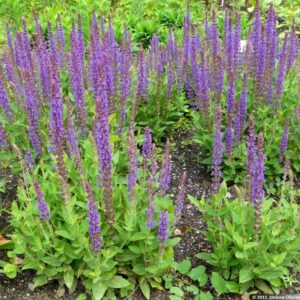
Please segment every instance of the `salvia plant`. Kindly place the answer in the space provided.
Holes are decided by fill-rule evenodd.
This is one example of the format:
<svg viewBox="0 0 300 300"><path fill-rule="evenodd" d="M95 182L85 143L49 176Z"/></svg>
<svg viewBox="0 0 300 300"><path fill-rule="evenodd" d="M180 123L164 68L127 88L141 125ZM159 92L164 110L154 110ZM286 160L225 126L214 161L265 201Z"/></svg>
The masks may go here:
<svg viewBox="0 0 300 300"><path fill-rule="evenodd" d="M78 149L68 156L64 151L61 163L63 167L57 164L58 159L55 154L44 158L39 164L34 164L28 155L23 158L18 146L13 146L21 162L24 184L18 191L18 200L12 204L12 223L15 229L11 237L15 245L14 250L8 254L11 259L23 255L22 270L31 269L36 270L34 288L54 279L61 281L73 292L80 280L94 299L110 298L118 291L118 295L125 296L138 285L147 299L150 297L150 288L160 288L162 280L161 275L173 266L173 246L180 240L171 238L172 228L182 213L184 197L183 187L185 179L183 178L174 204L167 192L169 190L170 166L170 150L167 142L163 161L159 172L156 157L156 148L151 142L151 132L146 131L143 146L148 158L142 156L137 148L137 144L133 133L129 131L127 148L112 151L113 144L109 141L105 146L102 137L101 152L97 141L99 137L91 134L79 145L77 138L73 141ZM16 272L12 273L13 264L6 264L7 276L14 277ZM121 157L127 157L123 169L119 170ZM99 157L103 157L105 152L105 163ZM97 134L101 134L101 129L97 128Z"/></svg>
<svg viewBox="0 0 300 300"><path fill-rule="evenodd" d="M169 194L171 179L171 145L167 137L181 117L194 117L196 131L196 141L200 143L207 158L202 163L212 164L213 191L217 200L222 179L245 183L246 208L255 218L255 227L264 243L264 229L270 225L264 219L270 212L272 219L274 210L264 208L265 188L272 192L274 186L281 185L281 177L286 170L300 172L300 161L297 155L300 149L299 104L294 75L297 67L298 45L295 23L282 40L276 28L276 14L271 4L264 23L258 2L252 29L248 32L241 32L241 15L226 10L223 33L218 30L218 14L213 12L211 22L207 16L203 30L192 23L190 10L185 15L181 36L169 30L164 44L156 33L147 38L148 49L133 47L130 33L126 27L122 34L115 32L111 18L106 22L94 14L90 22L88 34L84 33L82 15L73 21L70 32L64 32L62 18L58 16L56 25L48 21L46 30L34 15L34 30L28 30L26 20L22 18L22 31L13 31L7 26L7 43L0 55L0 151L1 159L15 162L13 170L24 179L18 191L18 200L12 204L12 224L15 230L12 236L16 248L9 254L12 261L19 255L24 257L22 268L36 270L35 287L54 279L62 280L72 292L80 279L94 299L110 298L117 292L124 297L138 284L146 298L150 298L150 286L160 288L162 274L172 267L173 259L172 247L179 241L171 238L172 228L183 213L186 173L182 175L174 204ZM295 206L282 202L278 204L279 210L294 218ZM282 258L283 270L279 277L288 275L286 269L293 261ZM16 266L7 263L8 276L15 276ZM252 286L257 274L254 268L252 277L247 281ZM284 252L274 246L275 255ZM164 146L163 154L154 144ZM279 282L270 282L273 287L278 287ZM244 222L254 222L252 216Z"/></svg>
<svg viewBox="0 0 300 300"><path fill-rule="evenodd" d="M287 182L285 190L279 200L266 197L255 203L247 198L247 193L239 190L237 198L233 200L228 198L228 190L224 182L219 191L210 199L197 200L189 195L190 200L196 205L203 214L208 227L204 234L213 247L211 253L197 253L197 257L211 265L213 269L211 280L216 291L219 295L225 293L237 293L242 294L249 290L259 290L268 294L278 294L282 289L287 287L295 280L295 276L299 269L300 248L299 237L300 230L299 213L299 206L296 201L299 196L299 192L295 192Z"/></svg>
<svg viewBox="0 0 300 300"><path fill-rule="evenodd" d="M134 127L138 108L150 98L148 57L142 49L133 62L130 37L126 30L120 44L116 42L111 22L105 29L95 16L92 20L89 45L85 43L79 15L77 24L73 23L70 35L70 49L66 50L64 33L59 18L56 33L49 22L47 41L37 17L35 23L36 32L32 41L29 36L25 20L23 20L23 31L12 35L8 28L8 47L4 54L0 80L1 112L1 153L10 153L18 159L17 167L24 180L18 191L18 200L12 204L12 223L15 229L12 238L16 248L9 254L12 262L18 255L23 257L22 269L32 269L36 271L34 286L40 286L54 279L61 281L73 292L79 280L94 299L110 298L117 293L124 297L138 285L146 297L150 298L150 288L160 288L162 274L170 269L173 263L173 246L180 240L171 238L172 228L181 215L184 201L184 177L181 182L174 205L169 195L171 176L171 145L167 140L160 165L150 126L145 128L144 141L137 143L139 137ZM11 277L17 276L15 264L6 264L2 271ZM159 49L153 59L159 58L155 72L162 72L161 60L165 52ZM159 93L163 93L164 82L158 83ZM132 81L138 81L135 90ZM132 102L128 104L129 97L133 95Z"/></svg>
<svg viewBox="0 0 300 300"><path fill-rule="evenodd" d="M293 277L299 270L300 245L298 237L300 232L299 206L297 202L299 192L293 190L293 181L290 177L288 167L285 167L285 174L283 182L284 188L279 198L275 200L266 196L264 188L265 173L264 137L261 132L256 136L254 130L253 119L250 115L250 126L247 141L247 161L246 188L242 190L236 187L236 200L230 200L226 184L219 185L218 165L214 165L214 184L218 183L218 191L209 199L203 198L199 201L192 196L188 197L203 214L208 227L204 234L211 244L213 249L211 253L200 253L195 256L211 264L215 268L211 279L217 293L221 294L229 292L242 294L248 290L256 288L268 294L279 293L282 287L286 287Z"/></svg>
<svg viewBox="0 0 300 300"><path fill-rule="evenodd" d="M203 164L212 164L214 171L220 173L218 168L220 157L217 153L222 152L222 160L221 167L223 178L228 181L238 183L243 183L245 176L246 168L245 164L247 149L247 134L250 126L249 115L253 116L256 132L262 131L265 137L266 173L266 185L269 192L274 193L279 186L284 172L284 157L291 159L291 167L294 172L299 172L299 162L297 154L299 150L299 118L296 113L299 100L297 89L296 73L298 68L297 58L299 50L299 44L296 34L294 22L290 31L285 32L283 36L277 31L277 16L271 4L264 22L262 17L259 2L255 9L254 19L252 28L246 32L241 32L240 17L239 12L226 11L224 21L223 32L219 32L216 23L216 14L213 13L212 22L207 22L200 44L198 34L187 18L185 22L186 32L189 32L189 37L184 39L184 44L190 65L185 71L187 96L197 110L193 115L196 130L195 135L195 141L201 144L204 154ZM214 117L217 113L221 105L222 131L223 137L220 142L220 128L219 119Z"/></svg>

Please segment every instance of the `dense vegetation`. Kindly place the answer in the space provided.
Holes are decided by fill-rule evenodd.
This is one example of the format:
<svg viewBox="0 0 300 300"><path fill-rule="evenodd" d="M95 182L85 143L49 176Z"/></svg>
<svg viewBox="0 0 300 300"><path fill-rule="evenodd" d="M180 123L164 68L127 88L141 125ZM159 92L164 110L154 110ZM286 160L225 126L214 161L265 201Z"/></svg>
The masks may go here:
<svg viewBox="0 0 300 300"><path fill-rule="evenodd" d="M300 170L300 148L299 43L297 33L300 16L280 15L284 9L293 9L293 3L280 8L281 0L271 5L236 2L222 12L214 2L207 6L211 13L197 14L206 7L205 3L191 1L188 7L180 1L169 2L163 0L154 11L152 1L144 1L140 6L133 0L112 3L108 1L49 4L45 6L37 3L14 2L16 14L10 17L1 54L0 83L0 161L22 180L11 208L12 242L8 261L0 261L1 272L14 279L18 270L32 269L36 271L35 288L55 279L63 282L72 293L80 280L93 299L110 299L127 296L138 286L148 300L152 288L162 289L165 274L174 269L198 283L188 290L198 299L211 299L211 294L203 292L203 286L210 280L217 294L242 293L255 289L270 293L277 293L292 282L291 278L300 270L300 230L297 180ZM187 198L202 212L208 227L204 234L212 247L212 253L200 253L195 255L214 267L209 279L202 264L192 269L188 260L174 264L173 249L180 239L173 237L173 233L184 212L186 172L182 173L175 197L170 194L172 165L171 160L172 146L170 140L174 131L192 130L194 142L200 144L199 168L205 166L212 179L211 188L213 196L209 199ZM229 200L226 186L235 185L236 200ZM35 13L26 20L21 15L33 9ZM173 288L173 299L180 299L181 292ZM20 255L23 259L21 267L15 263ZM279 7L280 23L275 7Z"/></svg>

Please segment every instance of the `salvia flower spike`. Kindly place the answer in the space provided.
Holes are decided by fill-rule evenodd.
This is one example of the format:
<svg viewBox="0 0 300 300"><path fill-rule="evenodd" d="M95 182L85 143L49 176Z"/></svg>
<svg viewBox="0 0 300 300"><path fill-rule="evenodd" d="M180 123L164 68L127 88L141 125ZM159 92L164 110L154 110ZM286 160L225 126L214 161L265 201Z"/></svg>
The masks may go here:
<svg viewBox="0 0 300 300"><path fill-rule="evenodd" d="M221 106L218 106L216 110L215 121L215 131L214 135L213 152L213 164L212 168L213 184L213 192L216 193L218 192L221 182L221 174L222 176L221 167L223 155L222 131L222 113Z"/></svg>
<svg viewBox="0 0 300 300"><path fill-rule="evenodd" d="M39 211L40 219L46 221L48 221L50 217L50 212L47 204L44 198L44 195L37 180L34 180L34 188L38 203L37 206Z"/></svg>
<svg viewBox="0 0 300 300"><path fill-rule="evenodd" d="M161 211L160 213L159 220L158 237L159 240L162 245L165 245L168 239L168 233L169 219L168 212L166 211Z"/></svg>
<svg viewBox="0 0 300 300"><path fill-rule="evenodd" d="M100 251L102 246L102 241L100 223L100 217L97 208L97 204L96 204L94 195L92 189L90 185L86 180L84 184L88 199L88 205L87 203L88 211L89 230L90 234L90 242L92 250L96 253Z"/></svg>

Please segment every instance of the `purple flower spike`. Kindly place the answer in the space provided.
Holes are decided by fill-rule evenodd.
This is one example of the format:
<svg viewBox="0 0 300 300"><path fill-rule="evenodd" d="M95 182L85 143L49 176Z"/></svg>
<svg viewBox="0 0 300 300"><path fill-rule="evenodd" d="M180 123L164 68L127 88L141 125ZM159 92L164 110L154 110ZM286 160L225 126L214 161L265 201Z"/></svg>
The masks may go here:
<svg viewBox="0 0 300 300"><path fill-rule="evenodd" d="M258 53L256 71L256 92L258 97L262 97L264 96L265 84L265 77L266 57L266 48L265 31L265 27L261 25L261 38L258 44Z"/></svg>
<svg viewBox="0 0 300 300"><path fill-rule="evenodd" d="M137 88L137 96L138 102L142 97L146 97L144 98L148 99L148 80L146 67L145 63L145 59L144 50L142 49L139 53L138 55L137 66L138 79Z"/></svg>
<svg viewBox="0 0 300 300"><path fill-rule="evenodd" d="M258 136L257 149L257 154L255 162L255 169L254 169L251 187L252 191L252 202L255 207L259 209L260 209L265 194L263 185L265 181L264 177L265 167L264 163L265 159L263 144L264 139L262 133L260 132Z"/></svg>
<svg viewBox="0 0 300 300"><path fill-rule="evenodd" d="M272 102L272 93L273 95L272 86L272 81L273 75L275 68L277 49L278 34L276 28L276 15L274 10L272 4L271 4L269 9L268 12L266 24L266 74L266 78L270 78L269 79L267 83L267 102Z"/></svg>
<svg viewBox="0 0 300 300"><path fill-rule="evenodd" d="M65 45L65 40L63 27L61 21L61 17L59 13L58 17L57 22L58 20L56 36L57 38L58 56L59 60L59 64L61 67L65 66L66 62Z"/></svg>
<svg viewBox="0 0 300 300"><path fill-rule="evenodd" d="M201 64L199 77L200 83L200 95L201 103L204 113L208 113L209 111L209 91L208 76L208 72L206 64L205 54L203 50L201 52Z"/></svg>
<svg viewBox="0 0 300 300"><path fill-rule="evenodd" d="M244 75L242 92L241 93L239 102L237 106L237 109L235 123L235 133L234 131L236 141L239 142L241 138L244 128L245 120L247 112L247 90L248 76L247 71Z"/></svg>
<svg viewBox="0 0 300 300"><path fill-rule="evenodd" d="M11 32L9 27L7 23L6 25L6 32L7 42L9 49L9 53L10 57L13 57L14 51L12 40Z"/></svg>
<svg viewBox="0 0 300 300"><path fill-rule="evenodd" d="M107 222L110 224L114 224L114 215L115 217L113 201L112 176L112 155L110 141L109 137L110 137L108 117L108 105L106 91L105 84L101 90L102 94L102 98L96 97L96 120L94 130L94 137L96 142L98 155L99 167L99 172L102 176L103 190L103 198L105 205L105 214L107 218ZM101 81L104 84L103 78L102 76ZM101 71L100 75L102 75L103 74Z"/></svg>
<svg viewBox="0 0 300 300"><path fill-rule="evenodd" d="M161 244L165 245L168 239L168 233L169 219L168 212L166 211L161 211L160 214L159 220L158 237Z"/></svg>
<svg viewBox="0 0 300 300"><path fill-rule="evenodd" d="M224 81L224 64L223 59L221 55L218 55L216 59L216 79L217 85L216 83L217 90L217 94L220 95L221 95L223 91Z"/></svg>
<svg viewBox="0 0 300 300"><path fill-rule="evenodd" d="M129 161L129 165L128 184L127 182L128 190L128 198L132 200L134 199L135 195L135 190L137 182L138 174L138 167L137 148L136 141L134 135L132 131L130 131L128 137L128 145L127 150Z"/></svg>
<svg viewBox="0 0 300 300"><path fill-rule="evenodd" d="M232 115L234 111L235 103L235 77L233 72L230 72L229 77L229 83L227 97L227 117L228 119L232 119Z"/></svg>
<svg viewBox="0 0 300 300"><path fill-rule="evenodd" d="M256 150L255 146L256 144L256 140L254 124L253 118L251 115L249 118L249 127L247 141L247 159L246 163L247 171L247 183L249 190L247 191L251 193L251 188L252 180L254 176L255 165L256 157Z"/></svg>
<svg viewBox="0 0 300 300"><path fill-rule="evenodd" d="M227 155L231 155L232 154L233 142L233 137L232 126L232 122L229 122L226 129L225 139L226 141L226 153Z"/></svg>
<svg viewBox="0 0 300 300"><path fill-rule="evenodd" d="M69 149L70 147L69 152L70 152L76 155L79 151L77 137L77 131L74 123L74 119L70 105L67 105L67 111L68 121L67 123L68 125L66 129L67 138Z"/></svg>
<svg viewBox="0 0 300 300"><path fill-rule="evenodd" d="M228 17L227 26L225 29L226 30L225 35L225 42L226 46L225 50L226 56L226 63L228 72L234 72L234 33L232 27L232 18L230 10L228 13Z"/></svg>
<svg viewBox="0 0 300 300"><path fill-rule="evenodd" d="M157 163L157 149L155 144L152 145L151 160L151 168L150 166L151 171L151 175L153 179L153 181L154 183L157 179L158 164Z"/></svg>
<svg viewBox="0 0 300 300"><path fill-rule="evenodd" d="M30 40L29 36L25 19L23 17L22 22L23 30L22 34L22 38L23 54L22 52L23 57L24 61L23 59L24 67L28 70L34 71L34 61L31 49Z"/></svg>
<svg viewBox="0 0 300 300"><path fill-rule="evenodd" d="M4 128L0 123L0 149L6 149L8 146L7 136L5 132Z"/></svg>
<svg viewBox="0 0 300 300"><path fill-rule="evenodd" d="M75 25L73 22L72 26L71 37L71 47L70 56L69 69L70 79L74 97L76 108L77 114L77 118L80 125L81 130L84 135L87 131L86 125L87 119L87 114L85 106L84 91L83 72L81 60L82 53L80 52L82 51L79 38L75 29Z"/></svg>
<svg viewBox="0 0 300 300"><path fill-rule="evenodd" d="M64 115L64 110L61 93L61 85L58 67L58 63L56 53L50 49L51 69L50 75L51 81L50 89L51 93L50 116L50 130L51 152L56 156L57 162L57 171L63 180L62 187L65 202L67 201L67 197L65 191L67 179L67 173L65 164L63 156L65 148L65 138Z"/></svg>
<svg viewBox="0 0 300 300"><path fill-rule="evenodd" d="M254 70L256 69L258 65L259 53L259 44L261 40L261 23L260 8L258 0L257 3L255 10L255 17L253 27L252 35L251 40L253 51L253 62Z"/></svg>
<svg viewBox="0 0 300 300"><path fill-rule="evenodd" d="M191 67L192 72L193 84L194 89L197 99L197 108L200 109L202 108L203 103L201 97L201 85L202 83L200 77L200 70L198 65L197 54L196 40L194 36L193 36L191 40L191 55L190 53ZM187 75L187 84L189 84L188 78L191 76ZM187 97L190 99L190 96Z"/></svg>
<svg viewBox="0 0 300 300"><path fill-rule="evenodd" d="M50 104L51 110L51 119L50 123L51 139L51 148L53 153L58 156L62 155L64 142L65 133L63 115L63 104L61 96L61 87L59 74L57 62L58 62L55 58L55 53L51 53L50 56L52 62L51 71L51 106Z"/></svg>
<svg viewBox="0 0 300 300"><path fill-rule="evenodd" d="M30 150L26 149L25 154L25 161L28 169L31 173L34 170L35 166L35 164L33 156Z"/></svg>
<svg viewBox="0 0 300 300"><path fill-rule="evenodd" d="M50 51L52 56L52 60L55 60L55 62L57 65L57 66L61 67L60 63L58 50L57 48L57 44L53 35L52 28L52 26L50 22L48 20L48 38Z"/></svg>
<svg viewBox="0 0 300 300"><path fill-rule="evenodd" d="M13 117L12 111L10 105L9 98L8 98L6 90L4 84L3 78L0 70L0 106L2 109L4 113L8 119L8 120L12 121L12 115Z"/></svg>
<svg viewBox="0 0 300 300"><path fill-rule="evenodd" d="M183 33L183 49L184 47L183 54L183 61L182 74L184 78L187 74L188 65L190 49L190 33L191 27L190 12L188 8L185 18Z"/></svg>
<svg viewBox="0 0 300 300"><path fill-rule="evenodd" d="M39 121L40 111L37 91L36 86L34 80L34 74L24 69L24 105L27 116L29 126L28 131L30 140L34 148L37 155L41 155L42 149L42 145L40 137Z"/></svg>
<svg viewBox="0 0 300 300"><path fill-rule="evenodd" d="M153 229L155 226L154 216L155 212L154 199L154 193L155 193L153 185L153 178L149 178L147 182L148 198L148 207L146 211L146 216L147 218L146 225L149 230Z"/></svg>
<svg viewBox="0 0 300 300"><path fill-rule="evenodd" d="M222 132L222 113L221 106L218 106L216 110L215 121L215 131L214 135L213 152L213 164L212 168L213 184L213 192L216 193L218 192L221 182L221 177L222 175L221 168L223 153Z"/></svg>
<svg viewBox="0 0 300 300"><path fill-rule="evenodd" d="M281 51L279 55L278 69L278 73L276 81L276 86L277 98L278 96L277 102L278 102L282 95L283 88L283 84L286 72L286 68L288 45L288 34L286 33ZM279 104L280 103L277 103L277 107Z"/></svg>
<svg viewBox="0 0 300 300"><path fill-rule="evenodd" d="M167 98L170 99L171 97L173 85L174 85L175 77L173 63L174 62L170 59L168 62L168 80L166 94Z"/></svg>
<svg viewBox="0 0 300 300"><path fill-rule="evenodd" d="M296 30L295 19L293 19L292 30L290 34L289 45L289 51L287 61L287 71L289 71L297 57L298 51L298 39L296 34Z"/></svg>
<svg viewBox="0 0 300 300"><path fill-rule="evenodd" d="M159 183L160 183L159 188L161 196L165 196L167 191L168 191L171 178L171 174L172 168L171 164L170 147L170 143L168 140L165 147L165 150L163 156L162 164Z"/></svg>
<svg viewBox="0 0 300 300"><path fill-rule="evenodd" d="M88 211L89 228L90 236L90 242L92 250L96 253L100 251L102 246L102 241L100 223L100 217L97 208L97 204L96 204L94 195L90 185L86 180L84 184L88 199L88 205L87 203Z"/></svg>
<svg viewBox="0 0 300 300"><path fill-rule="evenodd" d="M144 162L144 169L147 166L150 159L151 154L152 150L152 140L151 129L148 127L146 127L144 131L144 140L142 150L142 154Z"/></svg>
<svg viewBox="0 0 300 300"><path fill-rule="evenodd" d="M38 207L40 218L41 220L48 221L50 217L50 212L47 204L44 198L44 195L40 188L40 186L37 180L34 180L34 186L35 192L37 199L38 203Z"/></svg>
<svg viewBox="0 0 300 300"><path fill-rule="evenodd" d="M85 48L84 35L82 25L82 21L81 16L82 15L78 14L78 30L77 34L78 40L78 52L81 65L82 70L84 70L85 56Z"/></svg>
<svg viewBox="0 0 300 300"><path fill-rule="evenodd" d="M180 219L181 218L184 207L185 195L185 186L187 175L185 170L184 173L182 175L178 189L178 192L175 201L176 208L175 209L175 213L176 221L177 223Z"/></svg>
<svg viewBox="0 0 300 300"><path fill-rule="evenodd" d="M239 67L240 61L240 48L241 32L240 15L238 11L236 14L236 22L234 36L234 61L235 69L236 71Z"/></svg>
<svg viewBox="0 0 300 300"><path fill-rule="evenodd" d="M218 51L219 51L219 35L217 26L216 21L216 14L214 10L213 12L211 28L211 32L212 46L212 54L214 59L216 59Z"/></svg>
<svg viewBox="0 0 300 300"><path fill-rule="evenodd" d="M284 154L287 148L288 141L289 127L289 122L287 118L285 122L284 131L281 139L280 146L280 151L279 158L281 162L283 159Z"/></svg>
<svg viewBox="0 0 300 300"><path fill-rule="evenodd" d="M126 118L126 111L127 99L130 94L131 80L132 82L131 76L132 54L132 49L130 37L129 33L126 28L123 36L121 52L120 57L120 77L121 75L120 83L121 87L120 104L120 124L119 133L121 133L125 124Z"/></svg>

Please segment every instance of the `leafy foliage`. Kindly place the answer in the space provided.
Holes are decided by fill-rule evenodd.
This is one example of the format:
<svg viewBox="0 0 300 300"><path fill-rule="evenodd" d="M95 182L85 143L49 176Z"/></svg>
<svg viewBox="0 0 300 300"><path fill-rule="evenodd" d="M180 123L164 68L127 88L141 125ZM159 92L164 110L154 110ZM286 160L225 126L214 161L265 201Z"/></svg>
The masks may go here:
<svg viewBox="0 0 300 300"><path fill-rule="evenodd" d="M144 179L146 174L140 173L140 178L136 193L136 207L128 198L124 174L116 172L114 176L114 205L118 208L115 225L111 226L105 223L102 201L102 190L98 188L97 169L97 157L91 141L86 140L83 147L83 162L85 177L91 182L101 212L102 242L102 248L100 254L96 254L90 249L89 234L89 226L87 218L87 198L80 177L72 160L65 156L69 177L69 196L67 204L62 201L61 184L57 174L51 170L55 167L49 157L37 166L33 174L25 178L25 185L18 190L18 202L14 202L12 206L12 224L15 230L11 237L16 246L9 255L13 261L15 257L22 255L24 259L21 270L32 269L37 272L34 281L35 288L53 279L63 280L70 291L74 291L79 279L83 282L88 292L92 294L94 299L102 299L105 294L119 289L122 296L126 296L137 284L148 299L150 294L150 286L159 287L161 283L161 275L173 265L173 247L179 239L169 239L165 245L161 245L157 237L157 229L149 230L146 225L147 193ZM33 177L38 179L51 213L50 222L40 221L36 198L32 184ZM158 212L162 209L173 212L172 201L168 198L156 197L155 202L156 211L155 216L157 225ZM16 267L12 264L6 264L2 271L9 277L16 277ZM114 157L115 168L121 169L119 157L127 156L119 149ZM173 223L172 215L170 224Z"/></svg>
<svg viewBox="0 0 300 300"><path fill-rule="evenodd" d="M227 292L236 293L243 293L254 287L266 293L279 293L280 289L285 286L285 277L291 278L299 269L300 246L298 237L300 229L299 206L294 200L295 195L299 197L299 192L291 190L289 186L278 202L271 198L265 199L263 203L260 230L255 229L255 223L256 219L253 206L242 196L232 201L227 198L227 189L224 183L218 194L207 200L203 199L199 201L189 195L190 200L203 212L208 228L204 234L213 247L213 251L209 253L200 253L195 256L214 266L214 271L211 278L213 286L219 295Z"/></svg>

